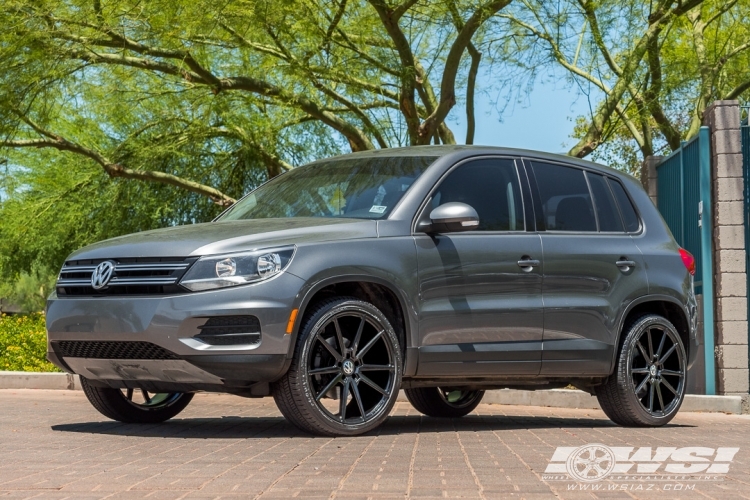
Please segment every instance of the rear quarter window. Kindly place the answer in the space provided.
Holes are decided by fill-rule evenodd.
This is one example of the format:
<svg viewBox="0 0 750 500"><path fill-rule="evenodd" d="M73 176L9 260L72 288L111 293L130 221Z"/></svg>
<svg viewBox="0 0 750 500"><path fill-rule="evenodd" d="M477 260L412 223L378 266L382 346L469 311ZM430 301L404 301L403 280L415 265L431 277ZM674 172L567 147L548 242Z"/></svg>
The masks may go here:
<svg viewBox="0 0 750 500"><path fill-rule="evenodd" d="M599 230L603 232L624 232L623 225L618 208L613 195L604 176L587 171L587 175L593 196L599 225Z"/></svg>
<svg viewBox="0 0 750 500"><path fill-rule="evenodd" d="M609 179L609 183L611 187L619 206L625 226L626 232L637 232L640 228L640 221L635 208L621 183L612 179Z"/></svg>

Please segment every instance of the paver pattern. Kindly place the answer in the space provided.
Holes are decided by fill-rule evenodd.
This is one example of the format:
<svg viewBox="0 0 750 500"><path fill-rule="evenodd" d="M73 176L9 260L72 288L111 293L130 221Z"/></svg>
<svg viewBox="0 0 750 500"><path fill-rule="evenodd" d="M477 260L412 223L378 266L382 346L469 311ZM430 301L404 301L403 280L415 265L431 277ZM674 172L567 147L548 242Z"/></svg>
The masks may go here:
<svg viewBox="0 0 750 500"><path fill-rule="evenodd" d="M0 499L97 499L336 498L341 499L430 498L750 498L750 417L718 414L681 413L669 427L657 429L620 428L610 423L600 411L493 405L480 405L474 414L458 420L439 420L421 416L406 403L398 403L387 423L372 434L349 438L310 437L283 420L271 399L250 400L226 395L199 394L178 419L159 425L125 425L105 420L89 405L81 392L0 390ZM741 447L723 481L616 482L606 479L594 484L543 480L544 472L557 446L580 446L597 442L612 447ZM692 490L672 491L692 484Z"/></svg>

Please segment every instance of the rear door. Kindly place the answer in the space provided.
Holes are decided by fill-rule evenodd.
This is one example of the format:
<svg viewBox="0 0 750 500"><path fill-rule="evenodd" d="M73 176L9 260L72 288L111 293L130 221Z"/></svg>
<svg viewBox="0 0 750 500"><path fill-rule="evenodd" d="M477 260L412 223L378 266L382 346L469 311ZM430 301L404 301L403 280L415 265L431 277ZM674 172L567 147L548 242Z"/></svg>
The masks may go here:
<svg viewBox="0 0 750 500"><path fill-rule="evenodd" d="M541 375L605 375L609 373L616 345L619 313L626 304L644 293L647 285L644 262L640 251L626 230L612 187L614 180L595 172L560 164L531 160L525 160L532 165L531 172L535 204L543 219L541 236L544 255L544 331Z"/></svg>
<svg viewBox="0 0 750 500"><path fill-rule="evenodd" d="M418 376L488 376L502 374L538 374L541 366L542 319L542 249L539 235L525 230L524 191L528 192L524 171L516 168L515 160L508 158L485 158L470 160L457 166L444 177L430 196L423 210L428 214L437 206L450 202L463 202L473 207L479 215L480 225L477 230L457 233L415 235L418 260L420 338Z"/></svg>

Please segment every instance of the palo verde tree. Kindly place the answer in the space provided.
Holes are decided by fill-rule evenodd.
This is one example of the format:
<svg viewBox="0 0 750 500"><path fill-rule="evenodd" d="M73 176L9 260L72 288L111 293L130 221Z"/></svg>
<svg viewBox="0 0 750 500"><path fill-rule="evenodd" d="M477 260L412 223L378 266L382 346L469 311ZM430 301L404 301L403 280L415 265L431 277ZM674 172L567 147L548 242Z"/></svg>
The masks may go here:
<svg viewBox="0 0 750 500"><path fill-rule="evenodd" d="M507 23L506 28L513 31L520 46L511 65L522 74L533 76L541 69L552 69L562 73L590 99L592 112L579 118L574 134L577 141L569 150L570 155L584 157L592 154L635 170L645 156L668 152L679 147L681 141L694 135L701 125L705 109L713 100L744 98L750 88L750 77L746 69L750 63L750 4L741 1L661 0L651 2L602 0L565 0L553 3L534 0L523 0L498 15Z"/></svg>
<svg viewBox="0 0 750 500"><path fill-rule="evenodd" d="M471 59L470 100L481 54L473 43L488 20L502 10L511 0L462 1L456 0L393 3L385 0L312 2L308 0L255 0L219 4L208 1L161 0L145 3L128 0L76 0L68 1L8 0L3 7L0 70L1 148L51 148L99 165L108 176L166 184L208 197L221 206L231 204L238 192L220 190L226 171L191 172L192 166L179 163L183 147L198 148L203 155L244 151L265 167L268 178L291 168L293 164L348 145L352 152L403 144L456 143L444 120L456 103L462 63ZM153 168L155 158L165 159L177 157L162 169Z"/></svg>
<svg viewBox="0 0 750 500"><path fill-rule="evenodd" d="M457 142L444 120L458 102L466 102L467 142L474 140L473 98L485 38L510 0L329 0L247 0L219 3L206 0L156 0L145 3L131 0L6 0L0 10L0 163L0 279L15 280L20 272L38 273L38 269L55 270L68 252L89 242L129 232L182 223L206 221L258 183L310 160L347 152L406 145Z"/></svg>

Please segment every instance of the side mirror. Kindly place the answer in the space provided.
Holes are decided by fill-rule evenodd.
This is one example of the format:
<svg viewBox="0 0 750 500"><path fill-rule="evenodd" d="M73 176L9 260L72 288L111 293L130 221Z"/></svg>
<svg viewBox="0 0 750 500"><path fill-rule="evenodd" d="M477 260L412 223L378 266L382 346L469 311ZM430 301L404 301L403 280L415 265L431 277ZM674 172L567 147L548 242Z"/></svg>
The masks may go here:
<svg viewBox="0 0 750 500"><path fill-rule="evenodd" d="M457 232L473 230L479 226L479 218L475 209L466 204L458 202L451 202L439 206L431 211L430 216L431 225L428 232Z"/></svg>

